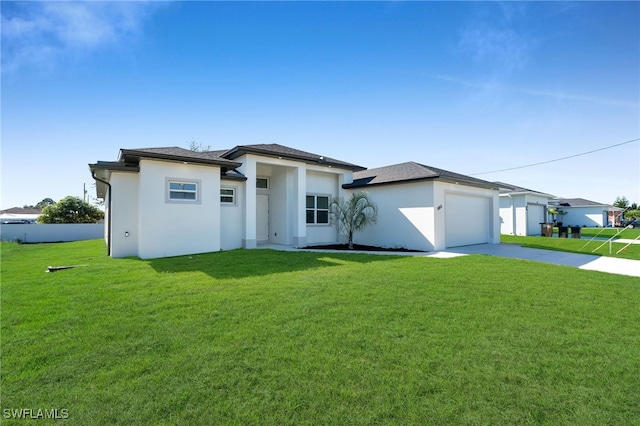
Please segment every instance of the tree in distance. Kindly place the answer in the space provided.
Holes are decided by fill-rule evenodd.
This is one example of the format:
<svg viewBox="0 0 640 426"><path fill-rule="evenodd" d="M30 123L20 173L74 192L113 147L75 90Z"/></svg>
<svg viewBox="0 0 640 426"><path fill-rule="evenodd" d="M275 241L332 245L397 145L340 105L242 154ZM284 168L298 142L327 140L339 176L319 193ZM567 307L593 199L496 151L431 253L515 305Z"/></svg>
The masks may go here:
<svg viewBox="0 0 640 426"><path fill-rule="evenodd" d="M35 205L24 205L23 208L28 209L42 209L46 206L55 204L55 201L50 198L46 198L41 201Z"/></svg>
<svg viewBox="0 0 640 426"><path fill-rule="evenodd" d="M613 205L614 207L623 208L625 209L629 207L629 201L626 197L622 196L623 197L618 196L614 202Z"/></svg>
<svg viewBox="0 0 640 426"><path fill-rule="evenodd" d="M89 204L80 198L71 196L67 196L57 203L45 206L42 211L42 215L36 220L40 223L50 224L81 223L95 223L104 218L104 213L96 207Z"/></svg>

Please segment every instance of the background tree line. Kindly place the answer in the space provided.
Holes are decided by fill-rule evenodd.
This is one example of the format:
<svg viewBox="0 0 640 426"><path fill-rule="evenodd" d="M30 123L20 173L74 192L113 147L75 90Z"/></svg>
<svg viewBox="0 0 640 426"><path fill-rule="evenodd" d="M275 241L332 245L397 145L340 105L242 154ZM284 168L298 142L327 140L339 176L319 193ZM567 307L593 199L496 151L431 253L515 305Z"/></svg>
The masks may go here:
<svg viewBox="0 0 640 426"><path fill-rule="evenodd" d="M638 204L635 202L631 204L626 197L622 196L623 197L617 197L613 205L613 206L625 209L623 216L625 220L634 220L640 218L640 210Z"/></svg>
<svg viewBox="0 0 640 426"><path fill-rule="evenodd" d="M71 196L67 196L56 203L50 198L46 198L34 205L24 205L23 208L31 208L42 209L42 215L37 218L37 222L48 224L88 223L96 223L104 218L104 212L98 208L77 197Z"/></svg>

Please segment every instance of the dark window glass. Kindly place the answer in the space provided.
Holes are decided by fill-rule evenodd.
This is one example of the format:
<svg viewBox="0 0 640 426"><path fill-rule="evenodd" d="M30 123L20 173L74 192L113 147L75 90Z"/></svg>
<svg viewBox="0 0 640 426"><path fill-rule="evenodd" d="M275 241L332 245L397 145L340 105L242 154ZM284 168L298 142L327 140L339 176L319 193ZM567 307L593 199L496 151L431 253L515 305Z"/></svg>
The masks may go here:
<svg viewBox="0 0 640 426"><path fill-rule="evenodd" d="M309 209L314 209L315 207L315 196L306 196L306 208Z"/></svg>
<svg viewBox="0 0 640 426"><path fill-rule="evenodd" d="M329 198L327 197L318 196L317 199L317 208L319 209L323 209L328 210L329 206Z"/></svg>
<svg viewBox="0 0 640 426"><path fill-rule="evenodd" d="M329 212L325 210L321 210L317 211L317 223L321 224L325 224L329 223Z"/></svg>
<svg viewBox="0 0 640 426"><path fill-rule="evenodd" d="M325 196L307 195L306 198L306 205L307 211L306 224L329 224L329 197Z"/></svg>
<svg viewBox="0 0 640 426"><path fill-rule="evenodd" d="M170 198L173 199L196 200L196 193L194 192L185 192L171 191L170 194Z"/></svg>

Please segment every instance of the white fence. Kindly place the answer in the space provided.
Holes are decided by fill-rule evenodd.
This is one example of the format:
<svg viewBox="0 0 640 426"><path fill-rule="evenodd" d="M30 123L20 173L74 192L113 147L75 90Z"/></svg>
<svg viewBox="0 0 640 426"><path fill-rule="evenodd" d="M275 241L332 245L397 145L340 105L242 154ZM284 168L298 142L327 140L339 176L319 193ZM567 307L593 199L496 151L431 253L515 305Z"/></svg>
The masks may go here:
<svg viewBox="0 0 640 426"><path fill-rule="evenodd" d="M105 232L105 226L103 222L96 224L0 224L0 240L5 241L18 241L26 243L61 242L97 239L104 238Z"/></svg>

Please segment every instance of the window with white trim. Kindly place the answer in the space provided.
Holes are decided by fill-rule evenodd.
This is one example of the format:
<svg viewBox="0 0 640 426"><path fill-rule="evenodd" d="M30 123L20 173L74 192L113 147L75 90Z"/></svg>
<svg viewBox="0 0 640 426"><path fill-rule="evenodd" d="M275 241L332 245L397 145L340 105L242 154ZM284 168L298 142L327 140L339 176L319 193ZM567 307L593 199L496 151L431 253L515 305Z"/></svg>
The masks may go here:
<svg viewBox="0 0 640 426"><path fill-rule="evenodd" d="M235 205L236 203L236 190L235 188L227 187L222 187L220 190L220 200L221 204L226 205Z"/></svg>
<svg viewBox="0 0 640 426"><path fill-rule="evenodd" d="M329 196L319 195L306 195L306 224L329 224Z"/></svg>
<svg viewBox="0 0 640 426"><path fill-rule="evenodd" d="M167 179L167 200L171 202L188 202L199 203L199 181L179 180Z"/></svg>

